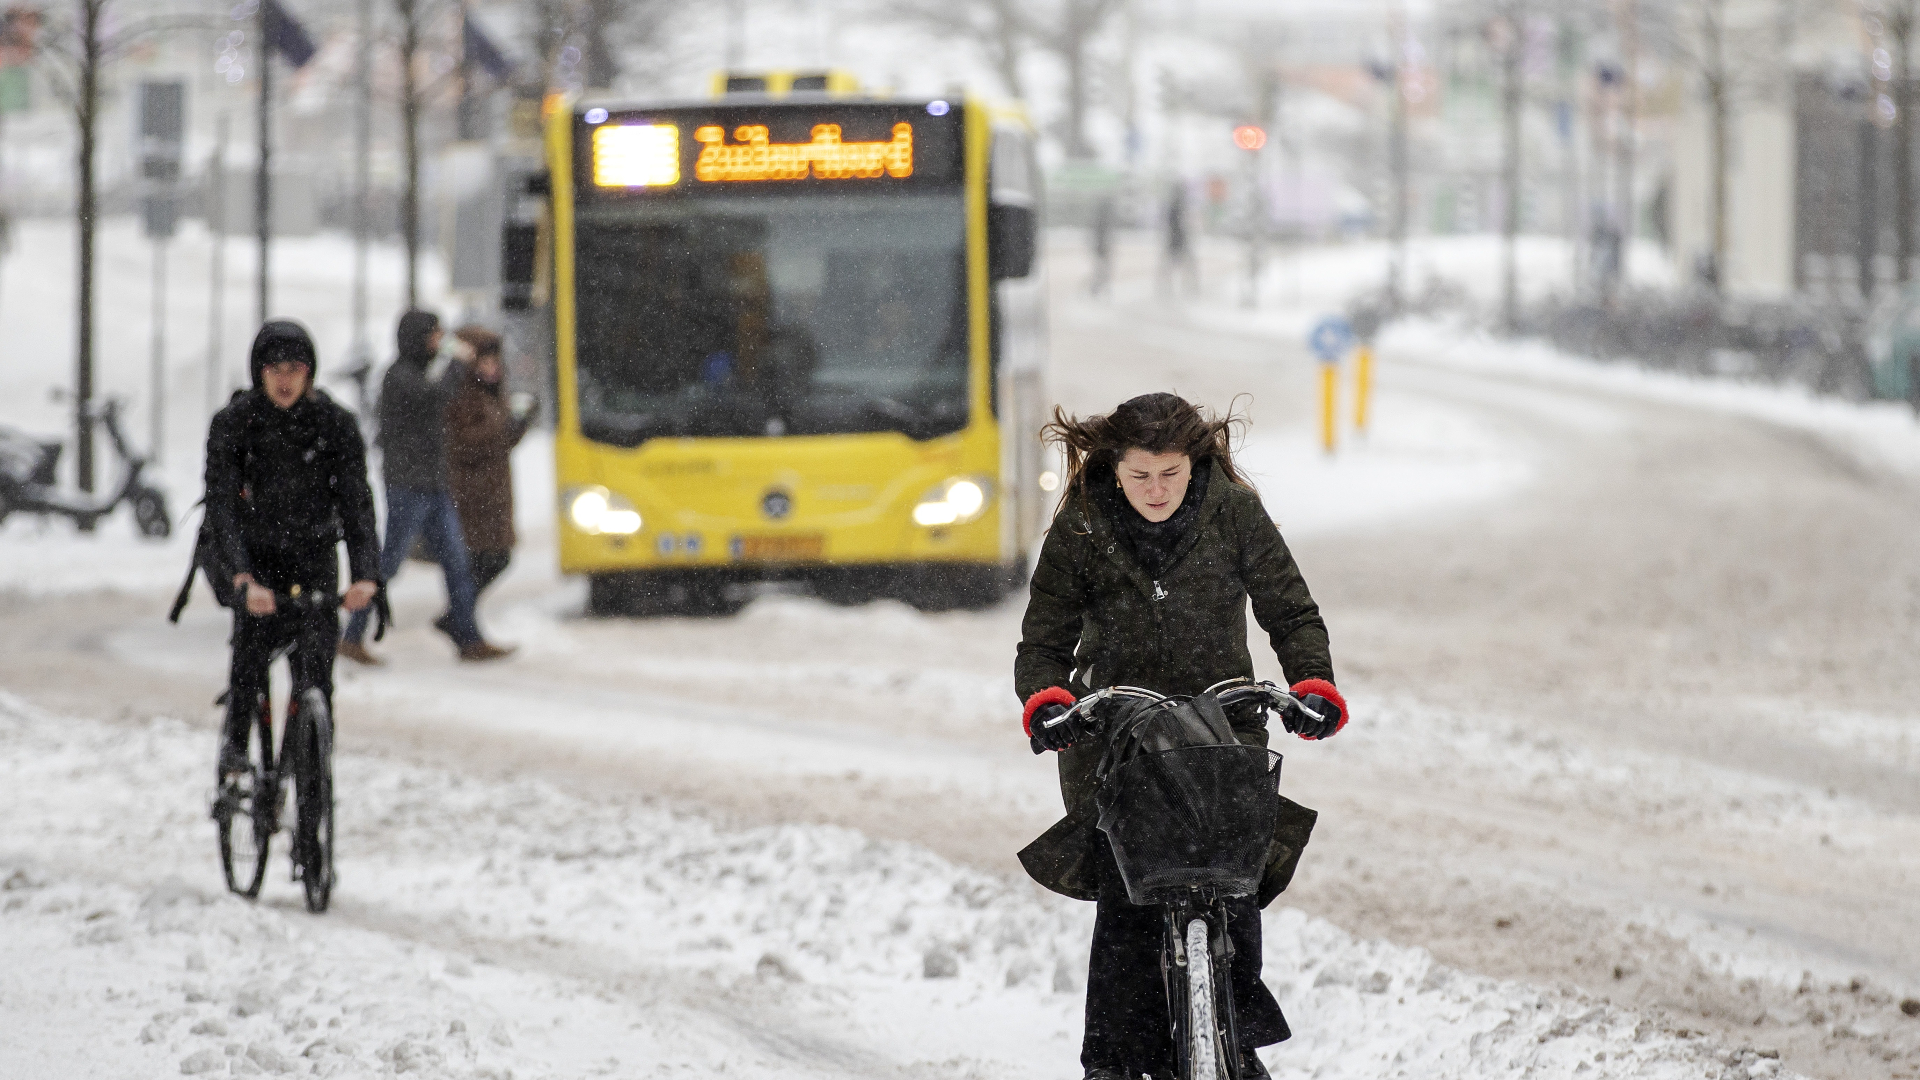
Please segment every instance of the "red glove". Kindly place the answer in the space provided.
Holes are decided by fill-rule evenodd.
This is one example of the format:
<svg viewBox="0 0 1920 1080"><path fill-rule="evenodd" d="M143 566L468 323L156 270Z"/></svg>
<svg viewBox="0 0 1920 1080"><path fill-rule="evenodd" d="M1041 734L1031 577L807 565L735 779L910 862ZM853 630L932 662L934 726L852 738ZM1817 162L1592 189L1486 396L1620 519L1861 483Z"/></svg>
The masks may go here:
<svg viewBox="0 0 1920 1080"><path fill-rule="evenodd" d="M1033 735L1032 722L1035 715L1045 705L1056 704L1069 707L1076 703L1076 698L1071 692L1062 687L1054 686L1039 691L1026 700L1023 716L1023 731L1029 738Z"/></svg>
<svg viewBox="0 0 1920 1080"><path fill-rule="evenodd" d="M1306 709L1319 714L1322 719L1317 721L1297 711L1284 719L1286 728L1303 738L1313 740L1329 738L1345 727L1348 720L1348 708L1344 698L1332 683L1324 679L1312 678L1295 683L1290 689Z"/></svg>

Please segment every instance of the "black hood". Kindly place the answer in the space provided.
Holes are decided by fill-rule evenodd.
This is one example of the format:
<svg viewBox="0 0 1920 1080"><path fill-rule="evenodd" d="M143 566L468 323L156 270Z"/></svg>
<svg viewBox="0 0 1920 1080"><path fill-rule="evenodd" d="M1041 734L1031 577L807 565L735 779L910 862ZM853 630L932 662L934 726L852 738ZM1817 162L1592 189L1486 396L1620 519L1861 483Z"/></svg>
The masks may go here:
<svg viewBox="0 0 1920 1080"><path fill-rule="evenodd" d="M317 383L317 354L307 330L297 322L290 320L274 320L264 324L252 343L249 359L249 366L253 387L261 389L263 368L271 363L290 360L307 364L310 371L310 386Z"/></svg>
<svg viewBox="0 0 1920 1080"><path fill-rule="evenodd" d="M440 328L440 321L437 315L427 311L409 310L400 317L397 330L398 361L424 367L434 358L435 350L429 344L433 333Z"/></svg>

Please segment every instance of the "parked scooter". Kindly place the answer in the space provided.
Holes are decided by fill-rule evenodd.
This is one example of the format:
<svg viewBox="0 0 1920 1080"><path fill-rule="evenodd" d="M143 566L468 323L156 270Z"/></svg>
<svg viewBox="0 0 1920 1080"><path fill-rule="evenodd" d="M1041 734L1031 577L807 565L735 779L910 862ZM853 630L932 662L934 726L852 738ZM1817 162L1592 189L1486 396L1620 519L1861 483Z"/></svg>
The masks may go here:
<svg viewBox="0 0 1920 1080"><path fill-rule="evenodd" d="M13 429L0 427L0 521L15 512L67 516L83 529L91 529L99 519L112 513L123 502L130 503L138 530L144 538L163 539L170 535L171 523L163 493L142 478L149 459L134 452L120 427L120 402L110 398L95 412L95 420L104 427L122 464L121 482L109 497L103 499L91 493L61 489L56 482L56 470L63 447L59 442L42 442Z"/></svg>

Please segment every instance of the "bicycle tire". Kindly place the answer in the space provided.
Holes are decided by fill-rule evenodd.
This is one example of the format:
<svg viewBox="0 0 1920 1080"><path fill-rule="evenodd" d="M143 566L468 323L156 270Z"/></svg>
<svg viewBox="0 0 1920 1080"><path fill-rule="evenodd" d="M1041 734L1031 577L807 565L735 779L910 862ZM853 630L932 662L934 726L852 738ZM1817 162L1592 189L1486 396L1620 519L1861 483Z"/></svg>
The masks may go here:
<svg viewBox="0 0 1920 1080"><path fill-rule="evenodd" d="M1220 1027L1217 1018L1215 997L1217 981L1214 976L1208 921L1197 916L1188 923L1185 932L1187 987L1187 1043L1185 1055L1189 1080L1229 1080L1225 1056L1222 1052Z"/></svg>
<svg viewBox="0 0 1920 1080"><path fill-rule="evenodd" d="M216 823L223 876L230 891L251 900L257 899L267 873L272 833L277 829L278 785L273 769L270 725L259 721L253 727L250 743L255 751L244 789L217 792L211 813Z"/></svg>
<svg viewBox="0 0 1920 1080"><path fill-rule="evenodd" d="M331 765L332 735L331 713L324 696L318 688L309 688L302 694L297 715L295 786L296 826L293 853L296 875L301 882L307 911L317 914L327 911L334 876L332 862L334 831Z"/></svg>

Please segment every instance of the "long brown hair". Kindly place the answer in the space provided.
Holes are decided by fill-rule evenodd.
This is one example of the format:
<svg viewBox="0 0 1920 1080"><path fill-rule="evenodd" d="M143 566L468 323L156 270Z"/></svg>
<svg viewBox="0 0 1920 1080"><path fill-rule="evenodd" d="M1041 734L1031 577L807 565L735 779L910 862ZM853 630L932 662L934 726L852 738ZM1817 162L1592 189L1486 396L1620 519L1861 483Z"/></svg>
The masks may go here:
<svg viewBox="0 0 1920 1080"><path fill-rule="evenodd" d="M1042 440L1060 445L1067 469L1061 501L1076 493L1084 501L1089 473L1114 468L1128 450L1137 447L1151 454L1178 452L1186 454L1197 471L1209 459L1218 463L1229 481L1252 491L1253 486L1236 467L1232 455L1232 437L1244 429L1247 419L1232 412L1220 417L1171 393L1152 393L1129 399L1107 414L1078 419L1055 407L1052 420L1041 429Z"/></svg>

